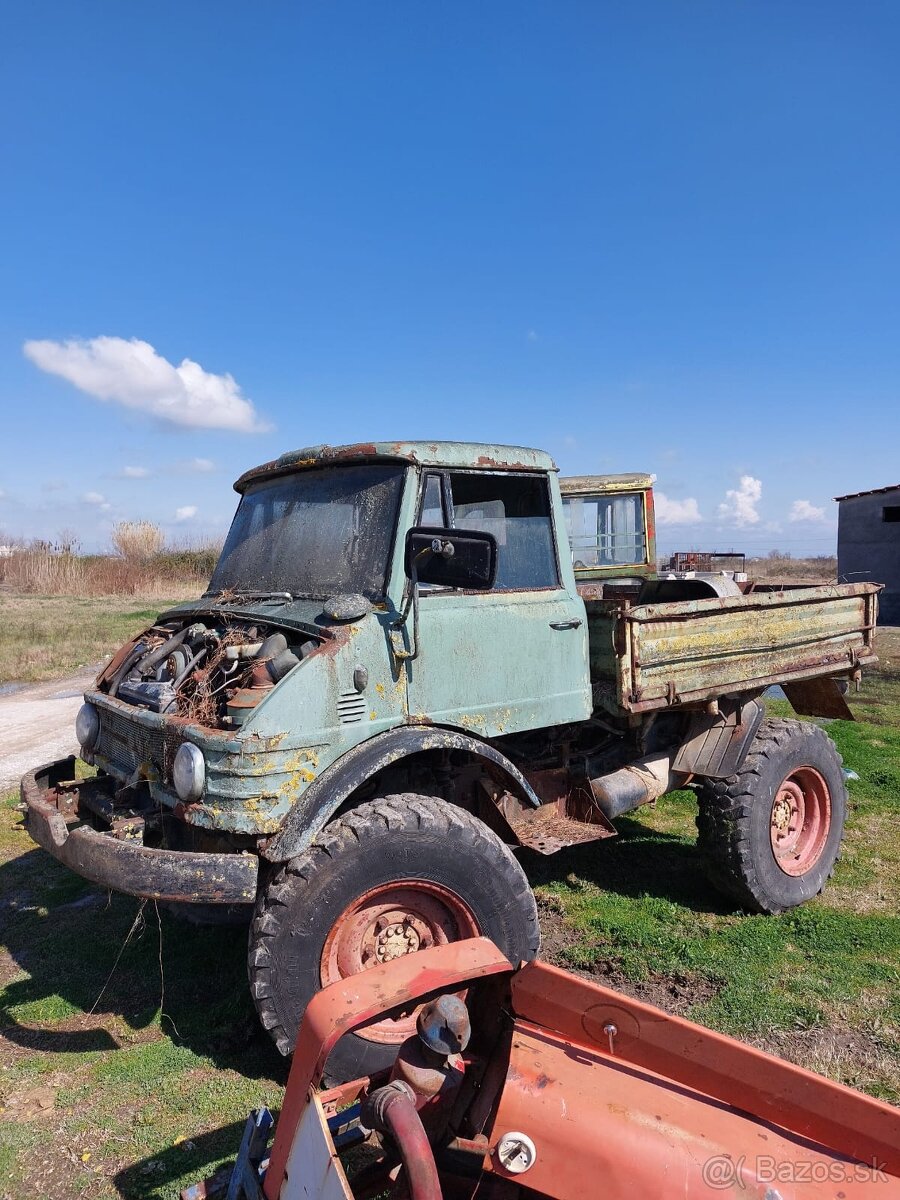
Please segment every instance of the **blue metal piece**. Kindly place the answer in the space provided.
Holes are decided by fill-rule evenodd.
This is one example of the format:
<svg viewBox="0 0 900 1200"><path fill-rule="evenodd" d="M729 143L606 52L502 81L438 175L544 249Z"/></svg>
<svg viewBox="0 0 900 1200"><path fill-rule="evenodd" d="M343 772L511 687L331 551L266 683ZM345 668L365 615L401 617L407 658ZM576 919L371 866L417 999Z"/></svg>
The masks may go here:
<svg viewBox="0 0 900 1200"><path fill-rule="evenodd" d="M274 1120L269 1110L264 1107L259 1110L253 1110L247 1120L233 1171L227 1189L225 1200L262 1200L263 1195L261 1185L261 1166Z"/></svg>
<svg viewBox="0 0 900 1200"><path fill-rule="evenodd" d="M327 1125L336 1150L340 1150L363 1140L366 1135L360 1127L361 1104L358 1102L327 1119Z"/></svg>

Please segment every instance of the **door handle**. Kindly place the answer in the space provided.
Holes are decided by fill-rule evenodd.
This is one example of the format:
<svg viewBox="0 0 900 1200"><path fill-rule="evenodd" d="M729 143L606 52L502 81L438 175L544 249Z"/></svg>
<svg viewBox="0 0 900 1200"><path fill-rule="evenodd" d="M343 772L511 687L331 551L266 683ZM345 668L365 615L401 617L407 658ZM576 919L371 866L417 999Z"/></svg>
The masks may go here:
<svg viewBox="0 0 900 1200"><path fill-rule="evenodd" d="M555 630L560 630L577 629L583 624L580 618L572 618L570 619L550 622L550 627Z"/></svg>

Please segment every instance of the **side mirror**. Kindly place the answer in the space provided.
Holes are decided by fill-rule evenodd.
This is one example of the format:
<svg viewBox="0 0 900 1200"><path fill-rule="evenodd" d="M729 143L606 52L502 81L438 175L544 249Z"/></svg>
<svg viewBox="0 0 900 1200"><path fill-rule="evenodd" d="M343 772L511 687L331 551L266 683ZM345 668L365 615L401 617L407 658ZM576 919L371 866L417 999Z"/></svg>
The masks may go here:
<svg viewBox="0 0 900 1200"><path fill-rule="evenodd" d="M445 528L415 527L407 533L405 551L405 569L408 577L415 577L419 583L455 588L482 590L490 589L495 581L497 565L497 543L493 535L485 532L450 530Z"/></svg>

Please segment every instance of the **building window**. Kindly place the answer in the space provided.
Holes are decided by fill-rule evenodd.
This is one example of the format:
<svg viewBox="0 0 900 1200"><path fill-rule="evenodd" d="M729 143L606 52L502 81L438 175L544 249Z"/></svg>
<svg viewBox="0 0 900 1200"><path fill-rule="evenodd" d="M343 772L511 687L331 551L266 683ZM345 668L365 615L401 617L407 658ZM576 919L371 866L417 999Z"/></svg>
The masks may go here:
<svg viewBox="0 0 900 1200"><path fill-rule="evenodd" d="M900 506L884 506L882 510L882 518L884 522L900 522Z"/></svg>

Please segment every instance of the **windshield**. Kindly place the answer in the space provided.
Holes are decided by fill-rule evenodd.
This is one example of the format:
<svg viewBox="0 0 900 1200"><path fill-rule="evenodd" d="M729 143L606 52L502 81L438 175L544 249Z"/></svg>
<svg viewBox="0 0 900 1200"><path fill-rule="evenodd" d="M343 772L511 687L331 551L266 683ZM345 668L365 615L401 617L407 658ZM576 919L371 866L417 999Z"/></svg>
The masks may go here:
<svg viewBox="0 0 900 1200"><path fill-rule="evenodd" d="M291 592L294 596L324 599L333 595L358 593L375 602L384 598L393 534L396 525L405 466L401 464L372 464L305 470L251 486L243 496L210 583L209 592Z"/></svg>

